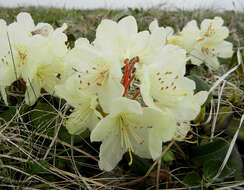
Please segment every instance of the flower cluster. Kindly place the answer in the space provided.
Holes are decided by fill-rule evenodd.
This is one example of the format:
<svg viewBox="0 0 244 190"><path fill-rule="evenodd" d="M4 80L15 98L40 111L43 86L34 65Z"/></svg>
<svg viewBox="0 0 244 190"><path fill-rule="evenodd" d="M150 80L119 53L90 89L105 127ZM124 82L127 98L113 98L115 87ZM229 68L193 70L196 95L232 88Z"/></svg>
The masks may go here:
<svg viewBox="0 0 244 190"><path fill-rule="evenodd" d="M122 158L124 153L128 152L130 156L130 165L133 160L133 154L146 158L158 159L162 150L162 143L173 139L183 141L190 128L190 122L195 119L208 96L208 92L202 91L194 94L195 82L185 76L186 64L190 57L193 64L207 63L211 68L216 68L218 64L217 57L228 57L232 55L232 44L223 40L228 36L228 29L222 26L223 20L217 17L212 20L203 20L200 30L195 21L189 22L182 32L175 35L171 27L159 27L156 20L151 23L148 31L138 31L136 20L131 16L126 17L117 22L105 19L98 26L95 40L91 43L85 38L76 39L74 49L68 49L65 44L67 37L63 32L66 28L65 23L61 28L53 29L48 23L40 23L35 25L30 15L26 13L20 13L17 17L17 21L9 25L0 19L0 38L1 42L0 61L0 87L3 100L7 103L6 89L16 80L21 80L25 82L26 87L25 102L32 106L43 90L52 95L65 99L69 105L73 107L71 114L67 116L64 124L71 135L78 135L88 128L91 132L90 141L101 141L99 167L104 170L109 171L113 169Z"/></svg>
<svg viewBox="0 0 244 190"><path fill-rule="evenodd" d="M205 62L209 68L216 70L219 66L218 57L225 58L231 57L233 53L232 48L233 44L224 40L229 36L229 31L227 27L223 26L224 20L218 16L213 19L206 19L201 23L200 30L195 20L190 22L184 27L182 31L174 36L173 35L169 37L169 43L177 45L185 49L188 53L191 60L192 64L199 65Z"/></svg>
<svg viewBox="0 0 244 190"><path fill-rule="evenodd" d="M26 88L25 100L27 104L31 105L35 103L40 94L42 88L46 90L48 93L53 94L53 90L55 85L61 82L57 75L65 75L64 59L67 53L67 48L65 44L67 37L63 32L67 27L65 23L61 28L54 30L52 26L46 23L39 23L36 27L31 17L28 13L21 13L17 15L17 21L9 25L8 26L4 20L0 20L0 85L1 93L6 104L7 104L7 98L5 88L10 85L15 81L19 79L25 82Z"/></svg>

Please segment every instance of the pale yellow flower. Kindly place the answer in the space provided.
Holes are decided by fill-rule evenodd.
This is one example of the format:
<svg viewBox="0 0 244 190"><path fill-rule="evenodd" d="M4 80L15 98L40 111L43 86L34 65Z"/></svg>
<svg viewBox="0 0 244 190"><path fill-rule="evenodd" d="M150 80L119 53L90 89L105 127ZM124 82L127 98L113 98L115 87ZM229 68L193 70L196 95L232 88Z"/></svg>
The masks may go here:
<svg viewBox="0 0 244 190"><path fill-rule="evenodd" d="M123 91L123 87L121 83L122 74L120 64L116 57L111 57L103 55L103 53L95 48L85 39L81 38L76 41L75 46L68 55L66 59L67 64L73 69L73 72L77 73L79 78L80 83L80 87L83 91L87 91L97 94L99 98L99 102L105 112L109 113L109 107L110 101L114 98L122 96Z"/></svg>
<svg viewBox="0 0 244 190"><path fill-rule="evenodd" d="M61 28L57 28L57 29L49 33L48 36L43 36L39 34L34 35L31 40L32 44L27 48L29 48L28 52L29 54L27 63L23 67L22 76L26 83L27 88L25 98L26 103L30 105L34 104L37 99L41 93L40 91L43 87L48 93L53 94L55 85L61 83L65 79L66 73L66 69L64 64L64 60L68 51L65 43L67 39L66 35L63 32L67 27L65 23Z"/></svg>
<svg viewBox="0 0 244 190"><path fill-rule="evenodd" d="M66 119L64 124L67 128L68 132L73 135L77 135L87 129L92 130L98 122L100 117L102 119L102 115L96 110L98 105L98 97L94 94L90 93L89 91L85 91L80 88L80 83L79 74L75 73L66 80L63 84L57 85L55 87L55 94L61 98L65 99L69 105L70 105L74 108L71 114Z"/></svg>
<svg viewBox="0 0 244 190"><path fill-rule="evenodd" d="M122 157L125 152L129 152L130 157L131 159L129 164L132 164L133 158L133 153L143 158L151 158L156 159L160 154L162 150L162 142L168 141L172 139L174 135L175 129L172 121L174 121L171 115L166 113L162 113L150 108L141 108L140 104L136 101L125 98L118 98L111 102L111 110L110 114L100 121L97 125L93 130L91 134L91 141L102 141L99 157L100 157L99 165L100 169L108 171L112 170L118 163L122 158Z"/></svg>
<svg viewBox="0 0 244 190"><path fill-rule="evenodd" d="M192 64L199 65L205 62L207 66L215 70L218 69L219 65L218 57L223 58L228 58L232 56L233 52L233 45L229 42L224 40L229 36L229 31L227 27L223 26L224 20L220 17L216 17L213 19L206 19L201 23L201 27L199 28L195 20L191 21L184 27L182 31L173 36L169 38L169 43L180 46L186 50L191 60Z"/></svg>

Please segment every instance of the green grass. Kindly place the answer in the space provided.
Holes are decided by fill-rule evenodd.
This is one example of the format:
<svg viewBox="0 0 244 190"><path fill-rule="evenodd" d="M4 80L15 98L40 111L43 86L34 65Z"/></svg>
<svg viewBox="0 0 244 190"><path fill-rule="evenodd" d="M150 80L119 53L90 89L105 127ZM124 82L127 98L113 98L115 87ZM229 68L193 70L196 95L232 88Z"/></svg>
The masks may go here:
<svg viewBox="0 0 244 190"><path fill-rule="evenodd" d="M111 172L100 171L97 165L99 143L89 143L89 132L85 132L78 136L70 137L62 123L62 113L66 107L63 101L46 96L38 101L34 106L29 107L25 105L14 95L10 97L11 106L0 105L0 189L120 189L155 189L157 176L160 176L160 188L165 189L169 188L174 189L180 188L211 189L237 184L244 184L242 161L244 153L242 149L244 137L244 130L241 130L236 146L227 165L218 180L212 181L226 154L232 137L238 126L243 112L244 100L244 73L241 66L238 71L228 76L226 85L223 92L216 127L216 134L221 134L213 142L209 143L210 130L213 120L203 125L209 116L211 107L210 100L205 104L199 117L193 122L202 124L192 128L194 136L189 141L198 143L176 142L163 157L161 164L161 170L152 167L154 162L134 156L132 167L128 166L129 158L126 154L118 166ZM85 37L93 42L96 28L102 19L108 18L117 21L127 15L132 15L136 17L140 30L147 29L150 22L156 18L161 26L172 26L177 32L190 20L195 19L199 22L206 18L217 16L223 17L226 25L230 28L231 34L229 40L233 42L235 49L244 45L244 14L232 12L215 13L209 10L189 12L181 11L168 12L154 9L150 10L119 10L115 11L107 10L71 10L36 8L22 8L12 9L0 8L0 17L10 23L14 21L17 14L24 11L29 12L32 16L36 23L41 22L47 22L58 28L64 21L69 26L67 33L71 42L80 37ZM206 67L188 67L188 76L196 82L198 90L205 90L213 85L216 79L237 63L235 54L232 59L222 60L222 67L216 72L210 72ZM217 88L213 93L211 98L217 106L219 93ZM169 148L167 144L163 146Z"/></svg>

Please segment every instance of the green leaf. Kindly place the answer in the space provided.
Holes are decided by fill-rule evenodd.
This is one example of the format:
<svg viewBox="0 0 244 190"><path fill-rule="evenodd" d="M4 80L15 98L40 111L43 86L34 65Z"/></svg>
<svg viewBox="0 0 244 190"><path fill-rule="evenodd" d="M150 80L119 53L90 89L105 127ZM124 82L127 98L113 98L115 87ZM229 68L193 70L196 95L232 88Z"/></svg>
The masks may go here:
<svg viewBox="0 0 244 190"><path fill-rule="evenodd" d="M19 117L19 115L25 115L23 114L28 111L29 107L30 106L24 105L20 106L16 106L4 107L3 111L2 109L0 113L0 118L4 120L6 122L10 121L15 116L16 112L18 113L17 117ZM0 125L3 121L0 120ZM22 116L23 119L24 116Z"/></svg>
<svg viewBox="0 0 244 190"><path fill-rule="evenodd" d="M48 167L48 162L45 160L40 160L39 163L40 164L38 164L34 162L30 162L29 165L29 166L28 170L30 174L34 175L39 174L46 171L44 168L42 168L44 167ZM40 167L42 166L44 166L42 167Z"/></svg>
<svg viewBox="0 0 244 190"><path fill-rule="evenodd" d="M221 107L219 111L218 120L216 126L216 132L221 131L224 129L226 129L231 121L231 120L233 116L232 107L230 106L225 106Z"/></svg>
<svg viewBox="0 0 244 190"><path fill-rule="evenodd" d="M206 108L206 106L202 106L201 110L200 111L200 112L197 117L194 121L194 123L200 123L205 120Z"/></svg>
<svg viewBox="0 0 244 190"><path fill-rule="evenodd" d="M68 132L66 128L67 127L61 126L60 130L59 131L58 138L62 141L69 143L70 143L71 136Z"/></svg>
<svg viewBox="0 0 244 190"><path fill-rule="evenodd" d="M208 181L212 181L210 180L215 177L219 170L221 166L223 161L211 159L204 162L203 167L203 174L204 178ZM218 178L218 179L226 177L226 176L231 174L232 172L232 170L226 166L221 173L221 174Z"/></svg>
<svg viewBox="0 0 244 190"><path fill-rule="evenodd" d="M208 84L203 80L201 78L194 74L187 76L189 78L194 81L195 81L196 85L195 93L202 91L208 91L210 88Z"/></svg>
<svg viewBox="0 0 244 190"><path fill-rule="evenodd" d="M232 94L228 99L231 103L235 105L240 106L240 103L243 99L242 95L238 95L237 90L237 88L233 88L233 93Z"/></svg>
<svg viewBox="0 0 244 190"><path fill-rule="evenodd" d="M216 172L221 165L225 157L229 147L229 142L226 140L221 139L217 139L212 142L205 144L199 146L193 149L190 155L191 160L193 164L197 166L202 166L203 164L203 174L205 171L205 177L210 176L209 179L210 179L212 175L217 174L213 172L215 171ZM219 177L223 177L226 175L231 173L234 175L235 179L242 179L243 177L243 165L240 153L239 154L238 150L236 146L233 150L229 159L226 166L227 169L224 169L223 174ZM212 173L206 171L208 171L209 170L207 166L209 164L211 164L210 170L212 168ZM215 160L215 167L211 165L213 165L213 161L210 160ZM219 162L221 163L217 163L217 161ZM209 173L211 174L206 174Z"/></svg>
<svg viewBox="0 0 244 190"><path fill-rule="evenodd" d="M231 60L229 65L229 69L230 69L236 66L237 64L238 66L238 63L237 52L234 52L234 53ZM235 72L242 77L244 77L244 71L243 64L241 65L237 68ZM242 60L243 62L243 55L241 55Z"/></svg>
<svg viewBox="0 0 244 190"><path fill-rule="evenodd" d="M174 160L175 160L175 156L173 152L170 150L168 150L165 154L162 159L164 161L163 163L162 161L162 165L164 165L164 162L165 162L170 165L171 165ZM166 147L165 145L163 148L163 151Z"/></svg>
<svg viewBox="0 0 244 190"><path fill-rule="evenodd" d="M56 167L60 169L61 169L65 168L66 162L67 161L60 158L59 157L56 161Z"/></svg>
<svg viewBox="0 0 244 190"><path fill-rule="evenodd" d="M227 128L225 131L226 134L232 137L235 134L237 129L238 129L240 123L240 119L234 118L232 117L229 121ZM238 140L240 140L244 141L244 130L243 126L244 124L242 124L242 126L239 132L238 136Z"/></svg>
<svg viewBox="0 0 244 190"><path fill-rule="evenodd" d="M188 173L187 174L184 178L184 180L183 180L186 186L189 187L194 186L198 186L199 184L199 189L202 182L202 180L200 176L197 172L193 171Z"/></svg>
<svg viewBox="0 0 244 190"><path fill-rule="evenodd" d="M16 107L9 107L8 109L3 111L0 115L0 119L1 118L6 122L10 121L14 116L16 113ZM2 121L1 122L2 124Z"/></svg>
<svg viewBox="0 0 244 190"><path fill-rule="evenodd" d="M217 139L212 142L193 148L190 155L191 161L192 161L194 165L199 166L203 165L203 163L207 160L211 159L222 160L225 156L229 147L229 143L225 140L221 139Z"/></svg>
<svg viewBox="0 0 244 190"><path fill-rule="evenodd" d="M41 103L39 102L35 107L33 111L29 114L32 125L32 127L36 128L48 125L48 129L49 128L55 124L55 119L53 118L57 116L56 115L55 111L51 105L45 103Z"/></svg>
<svg viewBox="0 0 244 190"><path fill-rule="evenodd" d="M244 178L243 171L243 164L241 156L238 150L237 146L235 146L233 150L228 163L229 167L233 170L234 174L235 180L242 180Z"/></svg>

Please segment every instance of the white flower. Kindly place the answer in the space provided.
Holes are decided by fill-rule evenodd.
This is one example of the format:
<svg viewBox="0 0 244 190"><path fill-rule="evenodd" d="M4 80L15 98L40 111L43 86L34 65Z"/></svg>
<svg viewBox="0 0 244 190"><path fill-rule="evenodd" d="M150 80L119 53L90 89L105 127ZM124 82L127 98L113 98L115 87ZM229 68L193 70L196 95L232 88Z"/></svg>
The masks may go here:
<svg viewBox="0 0 244 190"><path fill-rule="evenodd" d="M124 65L124 61L127 59L131 60L136 57L139 57L139 64L135 66L140 70L140 66L144 64L148 65L153 63L156 59L157 61L159 56L162 49L165 45L167 41L167 37L173 34L173 29L169 27L164 28L159 26L156 20L151 23L149 27L150 31L144 31L138 32L137 24L135 18L131 16L129 16L122 19L117 23L111 20L106 19L101 22L97 29L96 34L96 38L94 42L94 46L101 51L106 55L111 55L118 58L122 68Z"/></svg>
<svg viewBox="0 0 244 190"><path fill-rule="evenodd" d="M53 33L53 28L50 24L46 23L39 23L36 25L35 25L33 20L30 14L25 12L22 12L18 14L16 18L18 26L19 24L21 28L22 26L22 29L29 33L31 33L31 35L34 35L39 34L43 36L48 36L52 31Z"/></svg>
<svg viewBox="0 0 244 190"><path fill-rule="evenodd" d="M164 112L170 111L174 116L177 122L181 123L184 122L188 122L194 119L199 114L201 106L205 101L208 95L207 91L202 91L194 95L195 86L195 82L183 76L185 73L186 55L185 51L177 46L167 45L164 49L165 54L164 55L163 61L157 64L153 64L148 66L144 66L143 71L140 77L141 83L141 94L146 105L151 106Z"/></svg>
<svg viewBox="0 0 244 190"><path fill-rule="evenodd" d="M80 89L84 91L89 91L90 93L94 93L98 95L99 99L99 103L100 103L104 111L108 113L110 104L112 99L122 96L124 89L121 83L122 74L119 61L114 57L105 56L99 51L89 44L88 40L82 38L77 40L75 44L75 48L71 50L71 51L67 57L66 61L72 68L75 73L76 71L80 84Z"/></svg>
<svg viewBox="0 0 244 190"><path fill-rule="evenodd" d="M98 122L100 117L102 119L102 115L96 110L98 106L98 100L97 102L98 97L94 94L88 92L81 89L80 86L79 74L77 73L76 73L71 76L62 84L55 86L55 94L60 97L66 100L68 104L72 106L74 109L65 122L65 125L70 134L74 135L78 135L86 129L92 130Z"/></svg>
<svg viewBox="0 0 244 190"><path fill-rule="evenodd" d="M201 38L197 40L196 48L191 53L191 59L193 63L194 64L198 65L204 62L210 67L213 69L218 69L219 66L218 57L225 58L231 57L233 53L232 49L233 47L232 43L228 42L223 39L226 39L229 35L229 31L227 27L223 26L224 21L223 20L223 19L219 17L215 17L215 18L211 20L209 19L205 19L201 24Z"/></svg>
<svg viewBox="0 0 244 190"><path fill-rule="evenodd" d="M177 46L172 45L168 45L163 48L163 50L160 55L162 57L157 61L159 62L154 64L148 65L144 65L141 71L137 73L137 77L138 77L141 83L140 87L142 96L144 101L147 105L154 106L152 94L159 93L158 88L162 91L162 89L164 89L162 85L164 85L166 90L168 90L168 88L175 88L174 90L175 92L176 87L171 85L172 83L173 85L175 81L181 81L177 79L180 78L184 77L185 71L186 59L187 61L185 50L182 49ZM169 94L165 96L174 99L178 97L173 97Z"/></svg>
<svg viewBox="0 0 244 190"><path fill-rule="evenodd" d="M7 26L6 22L4 20L0 20L0 45L1 43L0 50L0 85L1 93L3 97L5 104L8 104L7 100L7 96L5 90L6 87L9 86L20 77L23 65L26 63L28 57L27 48L30 43L30 38L31 34L27 31L17 22L15 22Z"/></svg>
<svg viewBox="0 0 244 190"><path fill-rule="evenodd" d="M40 89L44 88L49 92L53 91L56 78L50 75L59 74L62 66L53 64L48 66L54 59L60 59L67 50L65 43L67 37L62 33L66 26L53 31L53 28L48 23L39 23L36 27L30 14L22 12L17 15L16 21L7 26L5 21L1 20L0 33L1 50L0 57L0 89L5 102L7 105L7 98L5 88L20 78L23 78L27 85L27 89L25 98L27 103L31 105L40 95ZM50 74L50 72L55 72L55 74Z"/></svg>
<svg viewBox="0 0 244 190"><path fill-rule="evenodd" d="M176 34L176 35L170 37L169 39L169 43L172 44L177 45L181 47L187 51L187 52L191 52L195 47L198 39L202 38L201 37L200 29L199 28L196 21L195 20L191 20L193 21L188 22L181 32Z"/></svg>
<svg viewBox="0 0 244 190"><path fill-rule="evenodd" d="M149 108L141 108L140 104L136 101L125 98L119 98L114 100L111 104L111 113L99 122L92 132L91 135L91 141L102 141L99 157L100 157L99 165L100 169L108 171L112 170L122 158L123 154L128 151L131 159L129 164L132 164L132 153L144 158L151 158L156 159L160 155L162 148L162 142L166 141L171 140L174 134L175 130L174 126L172 126L172 117L166 113L164 114L153 109Z"/></svg>
<svg viewBox="0 0 244 190"><path fill-rule="evenodd" d="M149 32L147 31L138 32L137 24L135 18L131 16L129 16L122 19L117 23L111 20L106 19L101 22L98 27L96 31L96 38L94 42L94 46L105 53L105 55L112 54L118 58L122 66L126 58L131 59L137 56L146 48L149 38Z"/></svg>
<svg viewBox="0 0 244 190"><path fill-rule="evenodd" d="M188 53L191 60L192 64L199 65L203 63L203 62L207 64L210 68L214 69L218 69L219 65L218 57L225 58L231 57L233 53L232 48L233 44L224 40L229 36L229 31L227 27L223 26L224 20L218 16L213 19L206 19L201 23L201 27L199 28L195 20L191 21L184 27L182 31L169 39L169 43L177 45L185 49Z"/></svg>
<svg viewBox="0 0 244 190"><path fill-rule="evenodd" d="M57 29L49 33L48 36L43 36L39 34L34 35L31 40L32 44L28 47L29 51L28 50L29 55L27 63L23 67L22 76L26 83L27 88L25 96L25 100L27 104L31 105L35 103L36 99L40 96L41 92L39 91L43 88L52 95L54 92L54 86L62 82L66 75L65 70L64 60L68 51L65 43L67 39L66 35L62 32L68 27L64 24L61 28L57 28Z"/></svg>
<svg viewBox="0 0 244 190"><path fill-rule="evenodd" d="M71 68L69 72L71 76L66 80L65 84L59 85L56 86L56 95L66 100L69 104L75 108L65 124L70 134L78 134L87 128L92 130L101 117L103 117L97 109L100 103L102 110L99 111L109 113L110 106L111 104L111 100L117 97L121 97L124 90L123 86L120 84L122 75L119 62L112 58L106 57L102 54L89 43L87 39L81 38L75 42L75 46L68 54L65 61L67 65L67 68Z"/></svg>
<svg viewBox="0 0 244 190"><path fill-rule="evenodd" d="M162 47L162 44L165 45L168 43L168 39L171 38L174 32L173 28L169 27L159 27L158 22L159 21L155 20L151 23L150 22L149 29L151 33L151 39L152 37L151 41L158 44L158 47Z"/></svg>

